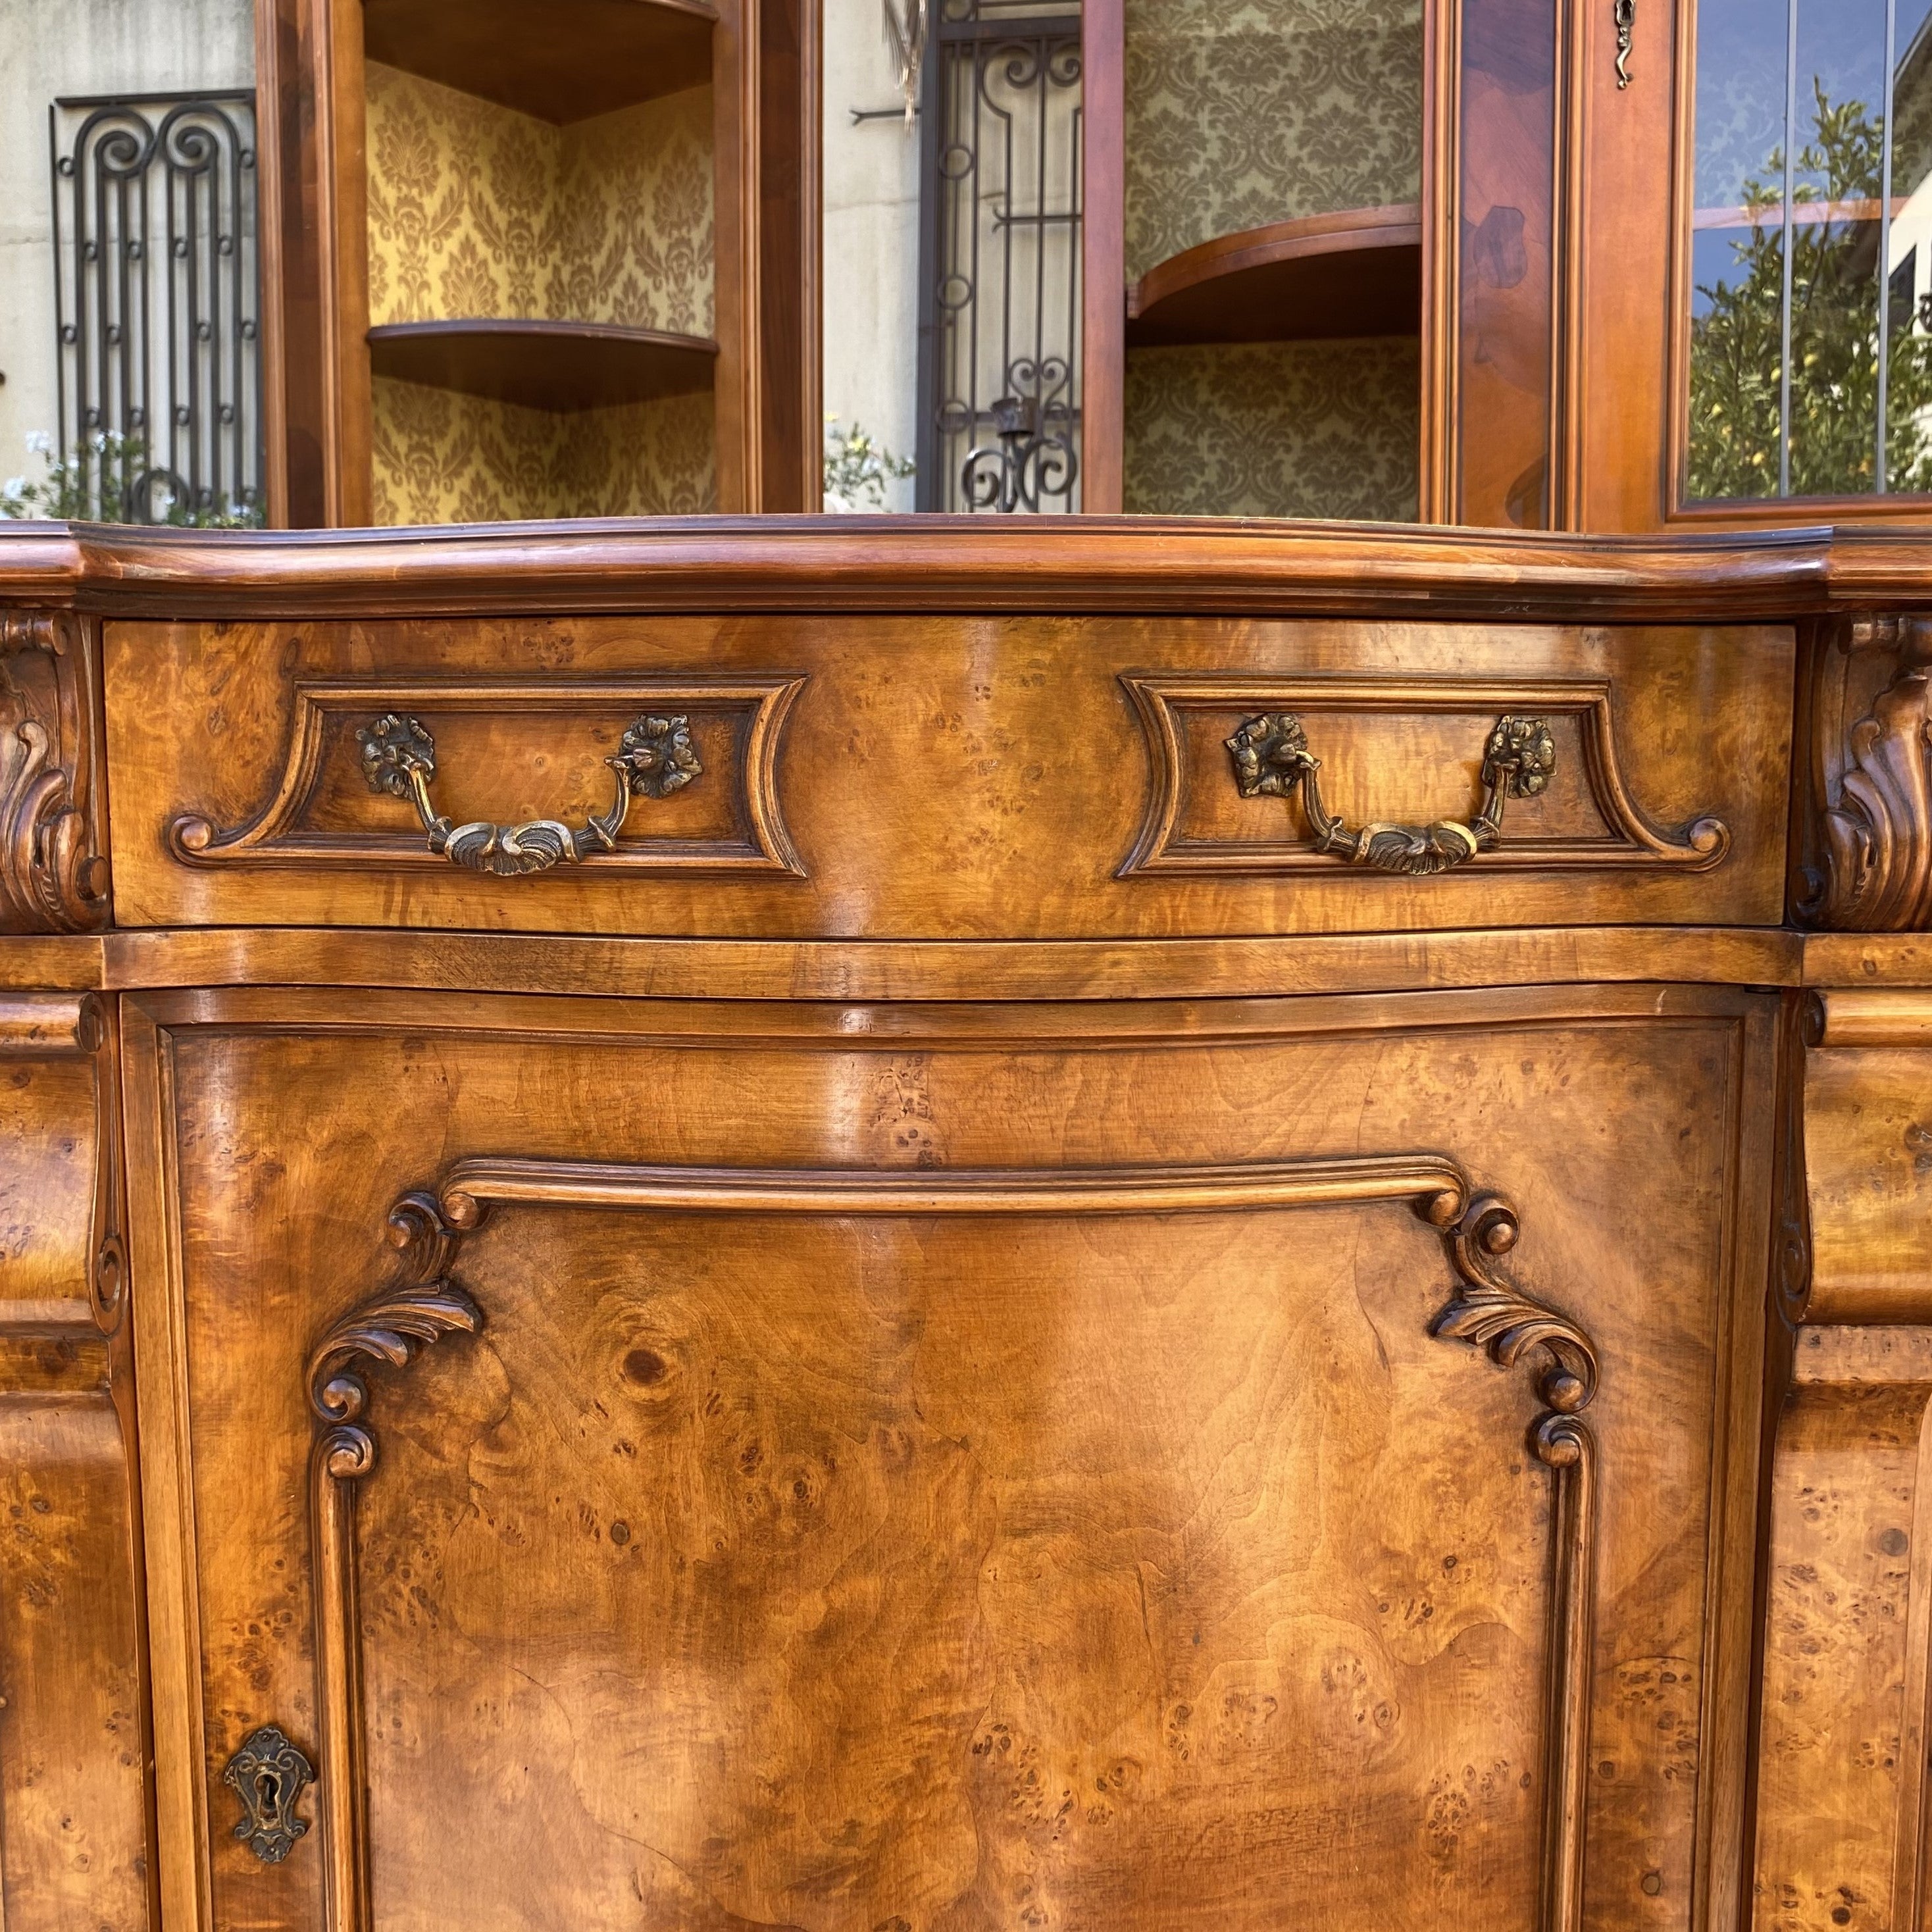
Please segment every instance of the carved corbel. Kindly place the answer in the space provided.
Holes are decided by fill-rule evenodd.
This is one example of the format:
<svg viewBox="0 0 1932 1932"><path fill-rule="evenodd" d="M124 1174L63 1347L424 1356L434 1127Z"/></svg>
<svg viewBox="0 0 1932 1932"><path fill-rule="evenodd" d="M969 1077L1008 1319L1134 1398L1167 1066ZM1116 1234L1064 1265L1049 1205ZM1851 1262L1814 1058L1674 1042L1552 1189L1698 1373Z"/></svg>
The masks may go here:
<svg viewBox="0 0 1932 1932"><path fill-rule="evenodd" d="M1820 638L1814 656L1810 708L1814 807L1800 913L1809 923L1841 930L1894 932L1932 928L1932 616L1874 614L1840 621Z"/></svg>
<svg viewBox="0 0 1932 1932"><path fill-rule="evenodd" d="M104 924L108 912L107 866L96 848L93 822L88 668L80 620L70 613L0 611L0 933L88 932Z"/></svg>

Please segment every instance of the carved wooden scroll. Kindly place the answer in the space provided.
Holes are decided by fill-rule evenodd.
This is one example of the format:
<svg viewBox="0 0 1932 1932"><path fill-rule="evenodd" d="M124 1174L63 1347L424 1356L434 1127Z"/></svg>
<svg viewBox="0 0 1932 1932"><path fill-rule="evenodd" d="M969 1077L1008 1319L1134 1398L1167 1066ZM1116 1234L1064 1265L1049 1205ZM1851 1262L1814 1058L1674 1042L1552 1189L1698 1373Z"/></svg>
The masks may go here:
<svg viewBox="0 0 1932 1932"><path fill-rule="evenodd" d="M1932 618L1898 616L1858 617L1831 627L1814 650L1810 698L1814 822L1809 828L1806 886L1799 910L1810 922L1837 929L1875 932L1914 931L1932 927Z"/></svg>
<svg viewBox="0 0 1932 1932"><path fill-rule="evenodd" d="M171 854L187 866L448 870L451 854L425 842L404 813L392 829L344 829L317 821L316 807L332 759L355 775L354 790L368 792L358 736L392 715L438 720L482 716L518 719L520 742L561 754L582 744L586 720L674 714L684 722L710 778L730 794L722 824L698 836L647 829L597 854L598 877L685 871L804 875L778 806L776 783L776 748L786 716L803 686L803 679L748 680L632 677L596 682L392 680L376 684L332 680L297 682L284 766L273 794L248 823L220 829L202 812L184 812L168 828Z"/></svg>
<svg viewBox="0 0 1932 1932"><path fill-rule="evenodd" d="M0 932L80 932L104 924L108 909L107 862L97 851L92 818L92 754L88 664L80 620L68 613L0 612Z"/></svg>
<svg viewBox="0 0 1932 1932"><path fill-rule="evenodd" d="M1541 1932L1581 1932L1584 1795L1589 1741L1597 1506L1595 1444L1582 1417L1599 1380L1594 1347L1576 1323L1516 1285L1502 1266L1518 1239L1519 1221L1507 1202L1478 1191L1464 1168L1444 1156L1420 1155L1187 1167L950 1171L811 1170L660 1167L472 1159L452 1166L434 1192L405 1196L391 1216L391 1235L405 1255L404 1279L328 1329L310 1358L308 1393L317 1428L310 1463L316 1562L317 1694L321 1727L320 1806L328 1932L372 1932L354 1525L354 1492L376 1462L366 1366L406 1368L419 1346L481 1328L478 1305L448 1278L459 1241L495 1210L524 1204L622 1210L877 1216L1180 1214L1363 1203L1407 1203L1439 1234L1455 1278L1450 1300L1430 1323L1434 1335L1472 1343L1505 1367L1535 1358L1539 1410L1529 1424L1530 1446L1556 1483L1544 1773Z"/></svg>
<svg viewBox="0 0 1932 1932"><path fill-rule="evenodd" d="M322 1336L311 1354L308 1374L310 1406L319 1426L310 1454L310 1508L316 1586L316 1635L321 1768L318 1779L324 1849L326 1921L331 1928L370 1928L364 1756L355 1529L355 1485L374 1467L377 1445L365 1418L370 1396L364 1366L377 1360L406 1367L419 1347L453 1332L476 1333L482 1322L477 1306L444 1276L455 1239L429 1198L412 1195L400 1202L390 1217L390 1237L406 1255L406 1276L402 1284L356 1309Z"/></svg>
<svg viewBox="0 0 1932 1932"><path fill-rule="evenodd" d="M1154 779L1141 836L1117 875L1323 873L1336 868L1330 848L1315 839L1238 838L1201 825L1189 775L1210 740L1216 784L1228 783L1228 753L1222 743L1247 721L1288 715L1312 731L1316 718L1349 714L1385 716L1392 721L1445 714L1468 718L1478 747L1502 717L1528 718L1567 728L1581 748L1578 767L1598 829L1558 835L1513 824L1510 837L1463 854L1468 868L1674 870L1700 873L1721 866L1730 852L1732 832L1723 819L1706 814L1681 827L1660 826L1637 806L1622 766L1607 679L1473 680L1162 676L1129 674L1120 680L1140 718L1150 750ZM1435 870L1437 866L1395 866L1393 870Z"/></svg>

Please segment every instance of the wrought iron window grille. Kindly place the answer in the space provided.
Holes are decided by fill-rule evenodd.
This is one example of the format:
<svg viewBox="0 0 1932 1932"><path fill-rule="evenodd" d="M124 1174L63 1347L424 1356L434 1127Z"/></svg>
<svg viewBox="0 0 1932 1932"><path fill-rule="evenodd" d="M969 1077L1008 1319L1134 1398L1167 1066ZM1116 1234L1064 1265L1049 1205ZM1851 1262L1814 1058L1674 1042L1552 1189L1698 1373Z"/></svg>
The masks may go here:
<svg viewBox="0 0 1932 1932"><path fill-rule="evenodd" d="M49 119L56 271L59 455L117 448L123 458L114 474L99 474L94 511L105 520L134 521L260 521L265 492L254 95L244 91L59 98Z"/></svg>
<svg viewBox="0 0 1932 1932"><path fill-rule="evenodd" d="M922 136L918 506L923 510L1030 513L1079 508L1082 167L1082 52L1078 0L936 0L920 120Z"/></svg>

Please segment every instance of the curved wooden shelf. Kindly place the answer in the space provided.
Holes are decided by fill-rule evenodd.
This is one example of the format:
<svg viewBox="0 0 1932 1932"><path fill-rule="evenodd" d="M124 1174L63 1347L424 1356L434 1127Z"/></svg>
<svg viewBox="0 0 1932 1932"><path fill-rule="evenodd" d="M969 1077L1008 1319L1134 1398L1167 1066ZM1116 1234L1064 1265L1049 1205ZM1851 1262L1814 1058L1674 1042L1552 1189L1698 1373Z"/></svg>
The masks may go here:
<svg viewBox="0 0 1932 1932"><path fill-rule="evenodd" d="M712 387L718 344L712 340L614 326L538 320L479 319L442 320L379 326L368 332L374 374L557 412L707 391Z"/></svg>
<svg viewBox="0 0 1932 1932"><path fill-rule="evenodd" d="M716 8L704 0L364 0L366 57L560 125L582 120L710 81Z"/></svg>
<svg viewBox="0 0 1932 1932"><path fill-rule="evenodd" d="M1421 323L1420 214L1414 203L1341 212L1282 222L1214 238L1176 255L1150 268L1128 292L1126 340L1130 346L1418 334Z"/></svg>

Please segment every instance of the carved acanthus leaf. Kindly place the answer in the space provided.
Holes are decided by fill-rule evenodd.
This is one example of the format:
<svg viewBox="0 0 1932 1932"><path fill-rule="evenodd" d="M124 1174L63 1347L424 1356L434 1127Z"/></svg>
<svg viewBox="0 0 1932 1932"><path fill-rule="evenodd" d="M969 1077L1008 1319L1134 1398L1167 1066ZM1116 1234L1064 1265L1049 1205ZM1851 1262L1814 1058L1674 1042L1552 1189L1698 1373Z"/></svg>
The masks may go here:
<svg viewBox="0 0 1932 1932"><path fill-rule="evenodd" d="M0 932L76 932L95 929L107 916L106 862L93 850L88 807L87 723L83 649L75 620L65 613L0 613Z"/></svg>
<svg viewBox="0 0 1932 1932"><path fill-rule="evenodd" d="M1541 1350L1546 1361L1538 1378L1539 1393L1553 1414L1540 1419L1534 1438L1544 1460L1562 1460L1544 1453L1569 1441L1569 1432L1552 1426L1558 1418L1576 1415L1592 1400L1599 1382L1599 1368L1594 1345L1576 1322L1529 1296L1500 1271L1496 1262L1516 1245L1520 1226L1514 1210L1498 1196L1480 1194L1473 1198L1444 1236L1459 1282L1456 1296L1432 1324L1436 1336L1462 1340L1485 1349L1499 1365L1513 1366L1529 1351Z"/></svg>
<svg viewBox="0 0 1932 1932"><path fill-rule="evenodd" d="M1838 634L1839 654L1822 665L1828 685L1847 676L1845 660L1883 654L1894 664L1892 680L1870 700L1870 710L1844 730L1842 745L1822 746L1826 788L1821 813L1822 875L1805 914L1820 925L1843 930L1906 931L1932 927L1932 620L1906 616L1862 619L1844 626ZM1828 706L1821 711L1821 728L1830 729Z"/></svg>
<svg viewBox="0 0 1932 1932"><path fill-rule="evenodd" d="M430 1196L412 1193L401 1198L389 1216L388 1238L403 1253L408 1279L354 1308L324 1335L311 1353L308 1378L311 1408L320 1422L337 1426L357 1423L366 1412L370 1394L362 1365L380 1361L400 1369L408 1365L418 1348L452 1333L477 1334L484 1324L481 1309L445 1274L459 1237L443 1219ZM373 1456L372 1444L362 1452Z"/></svg>

